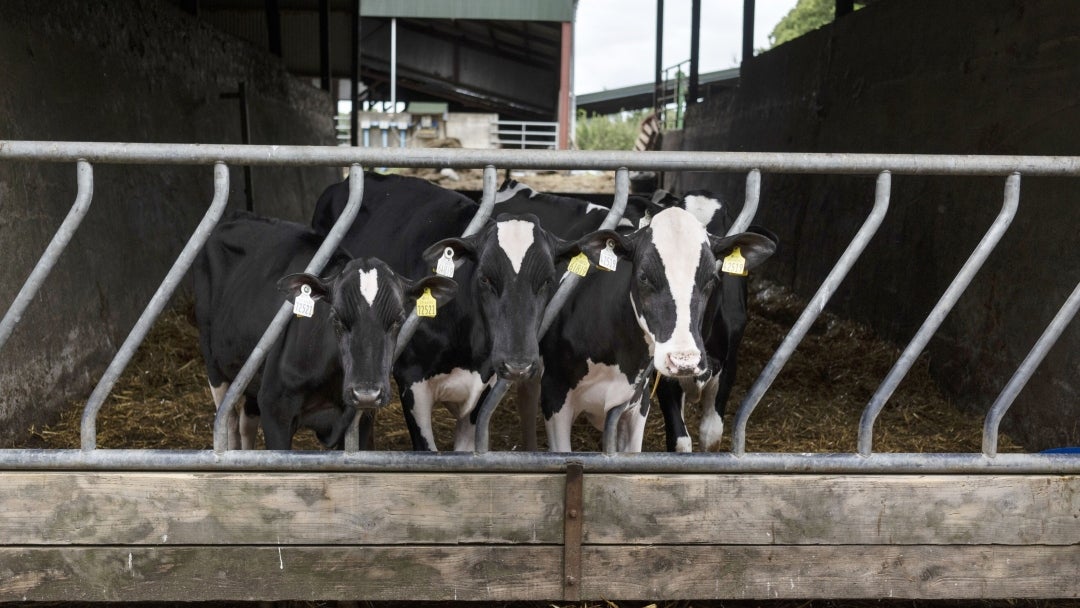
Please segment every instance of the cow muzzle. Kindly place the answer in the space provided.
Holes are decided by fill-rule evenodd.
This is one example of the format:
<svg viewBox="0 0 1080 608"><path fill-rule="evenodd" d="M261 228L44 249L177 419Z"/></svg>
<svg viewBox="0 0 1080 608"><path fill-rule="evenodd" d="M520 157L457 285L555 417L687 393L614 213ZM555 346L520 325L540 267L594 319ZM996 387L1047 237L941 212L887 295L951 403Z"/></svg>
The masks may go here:
<svg viewBox="0 0 1080 608"><path fill-rule="evenodd" d="M346 390L346 396L353 406L359 409L376 409L381 408L388 404L389 400L389 392L380 387L367 385L355 385Z"/></svg>
<svg viewBox="0 0 1080 608"><path fill-rule="evenodd" d="M697 377L701 375L703 371L699 365L701 361L700 351L693 351L686 351L672 352L668 353L664 361L661 370L664 375L678 378Z"/></svg>
<svg viewBox="0 0 1080 608"><path fill-rule="evenodd" d="M496 372L499 377L509 381L516 381L530 378L534 376L539 366L535 362L519 361L512 361L508 360L503 362L496 367Z"/></svg>

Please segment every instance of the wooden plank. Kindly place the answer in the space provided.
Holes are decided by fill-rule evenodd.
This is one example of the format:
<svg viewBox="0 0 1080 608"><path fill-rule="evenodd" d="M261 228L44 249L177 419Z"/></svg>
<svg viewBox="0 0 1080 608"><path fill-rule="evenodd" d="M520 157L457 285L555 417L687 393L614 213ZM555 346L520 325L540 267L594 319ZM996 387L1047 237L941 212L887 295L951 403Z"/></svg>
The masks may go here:
<svg viewBox="0 0 1080 608"><path fill-rule="evenodd" d="M703 546L618 546L586 547L584 559L586 566L582 588L582 598L620 600L731 599L810 599L889 598L933 599L1080 598L1080 546L1021 547L1017 546L738 546L723 547Z"/></svg>
<svg viewBox="0 0 1080 608"><path fill-rule="evenodd" d="M213 600L456 600L537 600L561 597L561 547L552 547L439 546L396 547L254 547L250 546L152 547L48 547L0 548L0 601L150 601L169 602Z"/></svg>
<svg viewBox="0 0 1080 608"><path fill-rule="evenodd" d="M188 544L329 544L562 543L563 475L289 473L160 473L6 472L0 475L0 545L77 544L167 545Z"/></svg>
<svg viewBox="0 0 1080 608"><path fill-rule="evenodd" d="M585 543L598 544L974 544L1063 545L1080 543L1080 478L1069 476L1014 476L964 475L931 476L713 475L591 475L585 471Z"/></svg>

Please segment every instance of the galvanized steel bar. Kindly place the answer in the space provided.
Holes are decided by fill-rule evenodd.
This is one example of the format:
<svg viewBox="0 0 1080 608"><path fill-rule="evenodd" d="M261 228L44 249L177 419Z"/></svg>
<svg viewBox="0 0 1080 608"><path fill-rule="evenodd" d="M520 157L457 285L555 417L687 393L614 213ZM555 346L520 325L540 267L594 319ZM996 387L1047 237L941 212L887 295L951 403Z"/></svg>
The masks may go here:
<svg viewBox="0 0 1080 608"><path fill-rule="evenodd" d="M1065 329L1073 319L1080 308L1080 282L1069 296L993 404L985 419L983 428L982 453L991 458L997 455L997 441L1000 422L1004 415Z"/></svg>
<svg viewBox="0 0 1080 608"><path fill-rule="evenodd" d="M216 413L214 427L214 452L223 453L227 448L230 418L233 414L234 406L261 365L270 348L284 329L292 312L292 306L286 301L282 305L237 375L232 381ZM351 226L361 206L363 193L364 173L362 167L354 164L350 167L349 180L349 195L344 208L304 271L311 274L318 274L323 269Z"/></svg>
<svg viewBox="0 0 1080 608"><path fill-rule="evenodd" d="M0 160L29 160L53 162L73 162L82 159L92 163L179 164L212 164L218 162L255 165L340 166L359 164L367 166L476 168L488 165L513 167L521 169L557 169L628 170L748 172L755 169L769 173L876 174L887 170L895 174L946 175L1003 175L1016 172L1031 176L1080 176L1080 156L952 155L730 152L520 150L360 148L328 146L287 146L265 145L126 143L112 142L63 142L0 140Z"/></svg>
<svg viewBox="0 0 1080 608"><path fill-rule="evenodd" d="M725 236L731 236L745 231L748 227L756 214L760 198L760 193L761 175L759 170L755 169L747 172L744 204L739 214Z"/></svg>
<svg viewBox="0 0 1080 608"><path fill-rule="evenodd" d="M882 171L876 181L874 204L870 214L798 319L744 398L737 412L732 439L732 453L741 457L745 452L746 423L750 415L814 322L878 229L888 209L891 190L891 175L889 171Z"/></svg>
<svg viewBox="0 0 1080 608"><path fill-rule="evenodd" d="M475 448L476 453L485 453L490 449L489 430L490 420L499 403L509 388L510 382L499 378L480 405L477 420ZM582 277L568 272L561 281L557 290L545 310L538 333L538 339L542 338L566 302L572 294ZM616 171L614 197L612 206L598 230L613 230L622 218L627 204L629 193L629 171L625 168L621 168Z"/></svg>
<svg viewBox="0 0 1080 608"><path fill-rule="evenodd" d="M910 342L873 395L861 415L858 439L858 454L864 457L869 456L872 450L873 425L879 413L939 327L1005 233L1017 211L1020 192L1020 173L1012 173L1006 180L1003 205L993 223Z"/></svg>
<svg viewBox="0 0 1080 608"><path fill-rule="evenodd" d="M495 166L487 165L483 171L483 190L480 204L478 210L464 231L461 236L466 237L473 235L487 222L493 212L496 187L497 172ZM414 309L409 314L400 331L396 345L394 357L395 362L403 351L414 334L420 321Z"/></svg>
<svg viewBox="0 0 1080 608"><path fill-rule="evenodd" d="M4 346L27 308L41 287L78 228L90 207L93 193L93 172L91 164L80 159L76 164L77 192L75 200L68 213L0 322L0 350Z"/></svg>
<svg viewBox="0 0 1080 608"><path fill-rule="evenodd" d="M544 452L491 452L484 454L447 452L367 451L363 452L321 451L236 450L219 453L210 450L188 451L166 450L0 450L0 471L57 470L126 471L375 472L550 473L561 474L569 461L580 462L589 473L692 474L963 474L982 475L1017 474L1080 475L1080 457L1066 454L1003 454L990 458L978 453L877 453L865 458L852 454L748 453L739 458L730 453L680 453L656 452L605 454L586 452L567 454Z"/></svg>
<svg viewBox="0 0 1080 608"><path fill-rule="evenodd" d="M106 370L87 402L81 418L81 449L92 450L96 448L96 418L99 410L115 384L192 264L199 251L220 219L228 202L229 182L228 167L223 163L215 163L214 168L214 193L212 201L207 211L180 253Z"/></svg>

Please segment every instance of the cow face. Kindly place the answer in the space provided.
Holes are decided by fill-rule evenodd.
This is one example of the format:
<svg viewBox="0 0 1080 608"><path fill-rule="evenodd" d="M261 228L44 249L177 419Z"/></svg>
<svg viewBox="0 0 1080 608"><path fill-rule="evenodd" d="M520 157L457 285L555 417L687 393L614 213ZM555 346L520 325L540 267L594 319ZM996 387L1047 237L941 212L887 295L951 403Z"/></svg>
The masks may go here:
<svg viewBox="0 0 1080 608"><path fill-rule="evenodd" d="M546 307L557 286L556 264L581 252L579 243L564 241L542 229L534 216L527 214L518 216L501 215L496 222L490 223L470 237L445 239L429 247L423 255L432 265L450 248L455 259L468 258L474 263L471 275L459 271L459 278L464 282L462 287L469 290L478 324L483 328L484 349L490 353L490 363L494 372L504 379L515 380L531 377L540 370L540 361L537 333Z"/></svg>
<svg viewBox="0 0 1080 608"><path fill-rule="evenodd" d="M673 377L700 377L708 372L708 361L704 354L701 327L706 303L719 278L716 272L716 261L730 254L735 247L739 247L747 270L755 268L775 251L775 243L760 234L746 233L720 238L709 235L695 216L682 208L672 207L657 213L647 227L619 239L616 252L633 260L629 296L636 318L651 352L655 368L663 375Z"/></svg>
<svg viewBox="0 0 1080 608"><path fill-rule="evenodd" d="M280 289L295 299L305 285L310 287L312 299L325 300L330 306L329 316L335 334L343 377L342 395L346 405L358 408L382 408L390 401L389 379L398 334L402 324L420 296L428 289L439 305L451 300L458 287L453 280L438 276L430 276L414 282L397 275L381 260L368 258L351 260L337 276L325 279L302 273L286 276L277 283Z"/></svg>

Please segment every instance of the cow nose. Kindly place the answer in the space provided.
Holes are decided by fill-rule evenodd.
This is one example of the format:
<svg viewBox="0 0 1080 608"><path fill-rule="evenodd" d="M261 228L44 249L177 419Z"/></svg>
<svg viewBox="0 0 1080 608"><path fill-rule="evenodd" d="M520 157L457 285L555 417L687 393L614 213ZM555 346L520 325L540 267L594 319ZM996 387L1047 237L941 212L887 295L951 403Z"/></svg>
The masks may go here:
<svg viewBox="0 0 1080 608"><path fill-rule="evenodd" d="M531 376L536 367L535 363L531 362L517 361L506 361L498 366L497 372L500 377L511 381L523 379Z"/></svg>
<svg viewBox="0 0 1080 608"><path fill-rule="evenodd" d="M383 396L383 392L381 388L355 386L351 390L352 396L358 407L377 407Z"/></svg>
<svg viewBox="0 0 1080 608"><path fill-rule="evenodd" d="M699 371L697 367L700 361L700 353L696 351L685 351L681 352L673 352L668 354L668 369L671 375L681 377L698 375Z"/></svg>

